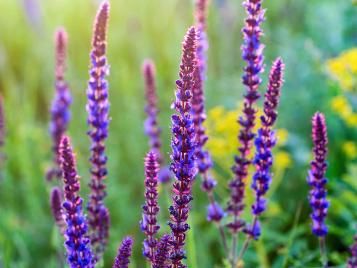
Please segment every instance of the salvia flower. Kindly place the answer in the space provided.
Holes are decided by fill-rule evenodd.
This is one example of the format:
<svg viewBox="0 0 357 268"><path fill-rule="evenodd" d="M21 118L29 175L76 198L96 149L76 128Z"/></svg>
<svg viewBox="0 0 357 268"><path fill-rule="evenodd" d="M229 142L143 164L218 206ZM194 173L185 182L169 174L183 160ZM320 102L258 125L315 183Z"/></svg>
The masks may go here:
<svg viewBox="0 0 357 268"><path fill-rule="evenodd" d="M242 81L246 88L246 92L244 100L243 114L238 121L241 126L241 129L238 138L240 142L239 153L235 158L235 165L231 168L234 173L234 178L229 184L231 195L227 210L229 214L233 216L233 221L227 225L233 233L240 231L245 223L239 218L244 208L244 201L246 180L248 173L248 168L251 163L249 156L255 134L254 135L253 129L255 125L257 111L254 104L260 96L258 89L262 81L259 75L263 72L263 53L264 45L261 44L260 39L262 35L261 24L264 20L264 11L262 8L262 0L246 0L243 4L247 13L247 17L245 21L245 25L242 30L244 38L244 42L241 48L242 52L242 57L246 62Z"/></svg>
<svg viewBox="0 0 357 268"><path fill-rule="evenodd" d="M55 67L55 93L51 108L51 119L49 129L50 133L52 137L52 143L53 156L54 160L53 167L49 169L46 176L48 180L52 180L54 178L61 178L61 172L59 166L59 155L58 151L61 138L67 130L70 119L70 112L69 108L72 101L71 96L68 85L64 78L66 67L67 39L68 41L67 33L63 28L59 28L55 34L55 56L56 60Z"/></svg>
<svg viewBox="0 0 357 268"><path fill-rule="evenodd" d="M326 186L327 180L325 176L327 165L326 156L327 158L327 145L328 141L327 134L327 129L324 115L318 112L313 116L312 123L312 138L314 147L313 148L314 159L311 163L311 167L307 179L308 183L311 187L309 195L309 199L312 210L311 216L312 220L312 232L319 237L323 237L327 234L328 230L325 224L325 219L327 215L327 211L329 206L329 203L326 198L327 194Z"/></svg>
<svg viewBox="0 0 357 268"><path fill-rule="evenodd" d="M157 157L155 153L149 152L145 159L145 189L146 187L145 198L146 202L143 206L143 217L140 223L142 231L145 233L146 237L143 244L144 244L143 253L146 258L152 262L154 257L155 249L157 242L155 235L160 227L157 222L157 215L159 211L158 200L158 170L159 166Z"/></svg>
<svg viewBox="0 0 357 268"><path fill-rule="evenodd" d="M55 222L59 229L61 233L64 233L65 229L65 224L62 206L62 193L59 187L53 187L51 192L50 199L50 203L53 217L55 221Z"/></svg>
<svg viewBox="0 0 357 268"><path fill-rule="evenodd" d="M171 169L174 174L176 179L173 185L173 197L172 195L173 204L170 208L171 220L169 224L172 232L172 252L170 256L173 268L186 267L182 264L182 260L185 256L184 248L186 233L189 228L187 221L190 208L189 205L192 199L191 191L194 178L196 174L195 161L195 132L191 112L192 89L194 85L194 71L197 67L196 58L196 43L197 33L195 28L191 27L187 32L183 44L183 49L179 75L180 79L176 81L177 90L176 91L176 99L173 104L173 108L178 112L172 116L172 138L171 145L172 149L171 160Z"/></svg>
<svg viewBox="0 0 357 268"><path fill-rule="evenodd" d="M160 240L157 245L157 246L154 257L153 268L168 268L170 267L169 263L170 249L170 235L166 234L160 239Z"/></svg>
<svg viewBox="0 0 357 268"><path fill-rule="evenodd" d="M350 268L356 268L357 266L357 236L355 236L354 241L355 239L355 243L351 246L350 250L351 252L351 256L348 261L347 267Z"/></svg>
<svg viewBox="0 0 357 268"><path fill-rule="evenodd" d="M129 236L124 238L119 248L117 256L113 265L113 268L128 268L128 267L130 263L130 258L132 253L133 239Z"/></svg>
<svg viewBox="0 0 357 268"><path fill-rule="evenodd" d="M142 66L142 71L145 82L145 90L146 102L145 111L147 115L144 126L145 132L149 139L150 150L154 152L158 159L159 164L163 163L162 162L161 149L161 143L160 136L161 130L159 126L158 127L158 122L157 118L159 111L157 107L157 102L156 86L155 75L156 73L155 66L152 60L145 60Z"/></svg>
<svg viewBox="0 0 357 268"><path fill-rule="evenodd" d="M97 259L101 257L107 243L109 226L109 213L104 204L103 200L106 195L104 179L107 177L107 170L106 165L107 161L107 157L105 153L105 141L108 135L109 115L108 84L106 77L109 71L109 67L107 63L106 54L106 36L109 14L109 2L104 0L98 11L94 24L94 30L92 42L92 50L90 56L91 60L90 75L87 92L87 101L88 122L90 129L88 133L91 139L91 155L90 159L91 165L91 180L90 185L91 189L90 198L88 205L89 219L89 223L91 231L91 242L95 252Z"/></svg>
<svg viewBox="0 0 357 268"><path fill-rule="evenodd" d="M60 156L62 173L64 184L64 195L65 199L63 205L66 224L65 240L65 244L67 251L67 260L71 268L88 267L94 267L92 263L93 258L91 253L89 236L87 238L87 222L82 210L82 205L83 201L79 194L80 186L79 177L77 174L75 157L74 156L70 141L68 137L64 136L61 141L60 146Z"/></svg>
<svg viewBox="0 0 357 268"><path fill-rule="evenodd" d="M281 59L279 57L273 64L270 72L268 88L265 95L264 106L264 113L261 117L261 127L258 131L258 134L255 140L256 153L253 162L255 166L256 170L253 176L252 188L255 193L255 202L252 206L252 212L254 216L258 216L266 210L266 200L264 197L270 186L272 178L271 169L273 162L272 150L276 143L275 133L272 128L277 118L278 113L277 110L279 102L281 89L283 82L283 77L284 65ZM250 234L256 239L259 237L256 235L261 233L253 230L258 228L253 225L253 229L248 229ZM256 220L254 225L259 222Z"/></svg>

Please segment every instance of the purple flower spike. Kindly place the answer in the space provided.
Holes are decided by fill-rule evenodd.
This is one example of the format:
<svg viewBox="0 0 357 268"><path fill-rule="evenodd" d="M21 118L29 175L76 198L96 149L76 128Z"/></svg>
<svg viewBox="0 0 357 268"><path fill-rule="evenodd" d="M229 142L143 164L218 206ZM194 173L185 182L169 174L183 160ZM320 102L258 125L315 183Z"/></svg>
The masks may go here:
<svg viewBox="0 0 357 268"><path fill-rule="evenodd" d="M354 241L355 239L355 243L351 246L350 250L351 252L351 256L348 261L347 268L356 268L357 266L357 236L355 236Z"/></svg>
<svg viewBox="0 0 357 268"><path fill-rule="evenodd" d="M51 119L49 129L50 133L52 137L52 144L53 155L54 160L53 167L47 171L46 177L49 181L55 178L61 179L61 173L59 159L59 145L62 135L64 135L67 130L70 119L70 113L69 109L72 101L68 85L64 79L64 76L66 68L66 62L67 44L68 40L66 31L62 28L59 28L55 34L56 59L55 70L55 89L56 89L54 98L52 102L51 111Z"/></svg>
<svg viewBox="0 0 357 268"><path fill-rule="evenodd" d="M252 206L252 214L257 217L266 210L266 201L264 197L270 186L272 178L271 171L271 167L273 163L273 159L272 150L276 143L275 133L272 128L277 118L278 113L277 112L283 80L284 65L281 59L279 57L273 64L270 72L268 88L265 95L264 106L264 113L261 117L262 126L258 131L258 135L255 139L256 154L253 162L255 166L256 170L255 174L253 176L252 188L255 192L256 201ZM251 235L254 239L258 239L260 234L260 227L254 225L260 224L256 219L251 228L247 228L246 232Z"/></svg>
<svg viewBox="0 0 357 268"><path fill-rule="evenodd" d="M330 203L326 200L327 192L326 187L327 179L325 176L327 165L327 146L328 142L327 133L327 129L324 115L322 113L316 112L312 119L312 134L314 159L311 163L311 168L308 175L307 181L311 188L309 195L309 199L312 210L311 216L312 220L312 231L316 236L321 237L326 236L328 230L325 224L325 219L327 215L327 211Z"/></svg>
<svg viewBox="0 0 357 268"><path fill-rule="evenodd" d="M242 79L247 91L244 97L244 103L243 114L238 121L241 126L241 129L238 138L240 142L239 154L235 158L235 165L231 168L235 175L229 184L231 196L227 209L228 213L233 216L233 221L228 224L228 226L234 234L238 232L244 227L244 221L239 218L244 208L245 185L248 173L248 168L251 163L249 156L255 134L254 135L253 129L255 125L257 111L254 105L260 96L258 89L262 81L259 76L263 71L263 53L264 45L260 44L260 39L263 33L260 26L264 19L264 11L261 4L262 0L246 0L243 4L247 13L247 17L245 21L245 25L242 30L244 38L244 42L241 48L242 52L242 57L246 62Z"/></svg>
<svg viewBox="0 0 357 268"><path fill-rule="evenodd" d="M130 262L130 258L132 253L133 240L132 238L128 236L129 237L125 237L122 242L120 248L119 246L118 254L113 265L113 268L128 268Z"/></svg>
<svg viewBox="0 0 357 268"><path fill-rule="evenodd" d="M87 234L87 222L82 210L82 199L79 195L80 186L79 177L77 174L75 157L70 143L70 139L66 136L64 136L61 141L60 146L60 155L62 174L64 182L64 194L65 200L63 204L65 219L67 227L65 234L66 239L65 243L67 251L67 260L71 268L88 267L94 267L92 261L93 260L90 248L90 241L86 234Z"/></svg>
<svg viewBox="0 0 357 268"><path fill-rule="evenodd" d="M172 116L172 140L171 145L172 149L171 160L171 169L174 174L176 179L173 185L173 205L169 208L171 216L171 220L169 224L172 232L172 252L170 257L172 264L172 268L187 267L181 262L185 257L184 245L187 232L189 228L187 221L190 208L189 204L192 199L191 191L194 178L196 174L195 161L195 132L193 122L191 115L191 109L192 89L194 85L194 71L197 67L196 58L196 47L197 33L195 28L191 27L187 32L183 44L183 49L179 75L180 79L176 81L177 90L176 91L176 99L172 105L178 113Z"/></svg>
<svg viewBox="0 0 357 268"><path fill-rule="evenodd" d="M145 159L145 188L146 186L145 199L146 201L143 207L143 218L140 223L141 227L141 230L145 233L146 237L143 244L144 246L143 250L143 254L149 261L153 262L154 255L157 242L155 235L160 228L157 222L157 215L159 211L158 200L158 193L157 189L158 185L158 170L159 166L157 156L153 152L149 152Z"/></svg>
<svg viewBox="0 0 357 268"><path fill-rule="evenodd" d="M64 234L65 228L65 224L62 206L62 194L60 188L56 187L53 187L52 192L51 190L50 203L52 212L55 222L59 229L62 234Z"/></svg>
<svg viewBox="0 0 357 268"><path fill-rule="evenodd" d="M165 234L158 243L153 264L152 268L168 268L170 267L169 263L170 249L170 235Z"/></svg>
<svg viewBox="0 0 357 268"><path fill-rule="evenodd" d="M90 77L87 92L88 103L87 101L88 122L90 129L88 133L91 139L91 155L90 159L91 165L91 180L90 185L91 189L90 198L88 205L89 221L91 232L91 241L97 260L101 257L107 244L109 225L109 213L104 204L104 198L106 194L104 181L107 175L107 170L106 165L107 161L107 157L105 153L105 141L108 135L109 115L108 84L106 77L109 72L109 68L106 57L106 36L109 14L109 2L105 0L99 8L94 24L94 32L92 42Z"/></svg>
<svg viewBox="0 0 357 268"><path fill-rule="evenodd" d="M157 100L156 87L155 76L156 72L154 63L150 60L145 60L142 67L142 71L145 82L145 94L147 103L145 107L145 111L147 115L147 118L144 126L146 135L149 137L149 143L151 152L152 150L156 155L160 166L162 162L161 147L161 143L160 136L161 130L158 124L157 118L159 111L157 107Z"/></svg>

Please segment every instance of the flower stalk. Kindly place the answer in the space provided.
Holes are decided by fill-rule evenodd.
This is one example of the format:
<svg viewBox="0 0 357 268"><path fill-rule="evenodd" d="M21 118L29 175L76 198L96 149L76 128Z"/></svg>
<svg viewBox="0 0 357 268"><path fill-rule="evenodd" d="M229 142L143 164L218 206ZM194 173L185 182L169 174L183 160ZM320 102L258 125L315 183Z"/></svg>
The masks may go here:
<svg viewBox="0 0 357 268"><path fill-rule="evenodd" d="M172 234L172 251L170 256L172 268L187 267L181 262L185 257L184 244L185 246L186 233L189 229L189 224L187 223L190 206L192 199L192 184L196 174L195 161L195 133L191 111L192 89L194 85L194 71L196 67L196 52L197 32L195 28L191 27L187 32L182 47L182 56L179 75L180 79L176 81L177 90L176 91L176 99L173 104L173 108L178 112L172 116L172 140L171 145L172 149L171 160L171 169L175 176L172 198L173 204L170 208L171 221L169 223Z"/></svg>
<svg viewBox="0 0 357 268"><path fill-rule="evenodd" d="M71 268L86 267L90 268L94 267L92 253L90 247L90 240L87 234L87 221L82 209L83 200L79 195L80 186L79 177L77 174L76 163L70 140L67 136L64 136L61 141L60 146L60 160L64 185L64 189L63 190L65 199L63 203L63 206L66 224L65 238L66 238L65 244L67 252L67 260Z"/></svg>
<svg viewBox="0 0 357 268"><path fill-rule="evenodd" d="M145 195L145 203L143 206L143 212L142 221L140 222L141 230L145 233L146 237L144 241L143 255L152 263L154 259L154 255L157 243L155 236L158 231L160 227L157 221L157 215L160 209L158 203L158 172L159 166L158 159L155 153L149 152L145 159L145 186L146 190Z"/></svg>
<svg viewBox="0 0 357 268"><path fill-rule="evenodd" d="M92 42L92 50L90 56L91 60L90 75L87 91L87 101L88 123L91 129L87 132L91 140L91 154L90 158L91 166L91 178L90 185L91 191L88 204L89 222L91 232L91 243L98 261L101 257L107 244L109 228L109 212L104 203L104 199L106 195L106 186L104 182L107 176L107 169L106 165L107 161L105 142L108 136L109 116L108 83L106 77L109 72L106 55L107 40L107 31L109 15L109 1L104 1L99 8L94 24L94 30Z"/></svg>

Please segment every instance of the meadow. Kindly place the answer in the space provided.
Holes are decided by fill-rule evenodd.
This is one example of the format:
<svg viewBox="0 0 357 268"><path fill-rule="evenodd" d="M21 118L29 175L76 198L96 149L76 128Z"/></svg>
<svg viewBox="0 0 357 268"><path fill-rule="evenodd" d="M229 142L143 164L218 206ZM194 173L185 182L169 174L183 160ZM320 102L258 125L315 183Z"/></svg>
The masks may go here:
<svg viewBox="0 0 357 268"><path fill-rule="evenodd" d="M310 208L308 198L309 186L306 179L312 157L311 118L316 111L325 113L329 139L328 154L327 184L330 207L326 220L330 231L326 238L329 267L345 267L357 228L357 46L357 7L355 1L316 0L312 1L266 0L262 4L267 10L262 41L265 45L265 70L261 89L265 90L272 61L280 55L285 61L285 83L282 89L277 127L280 139L274 152L273 179L267 210L261 218L262 235L260 239L252 242L244 257L244 267L321 267L318 241L311 231ZM0 7L0 91L3 98L5 119L5 141L1 149L0 192L0 267L8 268L37 267L63 267L63 239L55 225L51 212L49 196L53 182L46 182L45 174L52 161L51 138L48 131L51 103L54 93L54 33L58 26L64 26L68 33L68 61L66 74L73 100L68 133L72 140L78 163L78 172L81 177L81 196L86 200L89 190L89 156L90 140L87 135L86 91L93 20L100 1L89 0L23 0L19 1L1 0ZM178 77L182 41L186 31L194 22L194 3L190 0L117 1L111 1L107 58L110 66L109 83L110 117L109 136L107 141L108 169L106 204L110 211L111 222L109 243L101 267L111 267L121 240L128 234L134 237L134 249L130 267L147 267L141 250L144 236L139 227L144 199L144 158L149 149L148 138L144 133L145 97L141 66L144 59L151 58L156 64L159 117L165 162L170 163L171 116L173 112L170 106L174 99L175 81ZM210 0L207 31L209 41L207 78L205 85L208 142L207 147L214 161L213 172L218 182L216 197L225 207L229 195L228 184L233 175L230 170L236 153L238 129L236 121L241 112L244 90L241 80L244 62L241 58L242 30L245 14L241 1L225 0ZM206 218L207 197L197 182L193 188L192 209L189 216L190 226L186 246L188 267L228 267L217 229ZM161 213L159 217L161 225L160 234L170 231L168 225L171 184L159 186ZM248 183L247 208L254 200ZM248 208L242 217L251 220L251 214ZM263 103L260 99L257 104L262 107Z"/></svg>

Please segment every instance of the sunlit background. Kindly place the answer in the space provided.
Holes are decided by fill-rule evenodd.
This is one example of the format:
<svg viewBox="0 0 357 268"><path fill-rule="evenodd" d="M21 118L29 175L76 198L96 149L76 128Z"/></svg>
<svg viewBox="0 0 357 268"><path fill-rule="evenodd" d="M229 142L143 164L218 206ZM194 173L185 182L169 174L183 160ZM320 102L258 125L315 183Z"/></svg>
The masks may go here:
<svg viewBox="0 0 357 268"><path fill-rule="evenodd" d="M331 205L327 219L330 234L326 237L330 263L342 267L348 257L348 247L352 244L357 222L357 10L352 1L320 0L309 1L272 0L262 2L267 9L263 41L265 45L266 69L270 68L273 59L280 55L286 63L286 81L279 110L278 129L279 143L275 153L273 186L270 192L268 209L262 220L262 239L251 246L245 257L246 267L317 267L319 263L318 245L310 230L308 191L306 176L311 156L311 117L316 110L326 113L329 134L329 148L328 189ZM54 92L54 52L53 35L56 28L62 25L67 29L69 37L68 69L66 76L73 96L72 119L69 132L77 154L83 197L87 200L89 176L89 142L85 108L92 23L100 1L88 0L0 0L0 91L4 99L6 122L6 135L5 146L2 150L0 188L0 267L62 267L59 260L63 254L63 239L58 233L50 212L49 199L51 184L45 181L44 174L51 162L51 141L48 132L49 108ZM193 22L193 0L117 0L111 2L108 49L111 114L110 132L108 142L109 167L107 204L111 214L110 244L105 255L104 267L110 267L120 241L127 233L135 237L135 248L132 267L145 267L144 259L141 255L141 244L144 238L139 227L144 188L143 159L148 149L147 137L143 134L144 108L144 92L141 74L141 62L146 58L152 58L156 63L161 126L166 162L170 160L170 109L179 66L182 39L186 30ZM210 139L207 145L215 161L214 173L218 180L217 197L224 205L228 197L227 183L232 177L230 170L238 143L236 138L239 128L235 122L241 110L243 87L241 83L243 63L241 59L242 27L245 14L240 1L226 0L211 0L208 29L209 45L208 77L206 82L207 126ZM206 197L196 184L194 193L187 250L189 267L223 267L223 250L216 227L206 221ZM167 231L169 196L170 187L161 187L161 233ZM252 194L248 193L247 208L252 203ZM263 91L267 80L267 70L263 75ZM252 218L248 208L245 219Z"/></svg>

